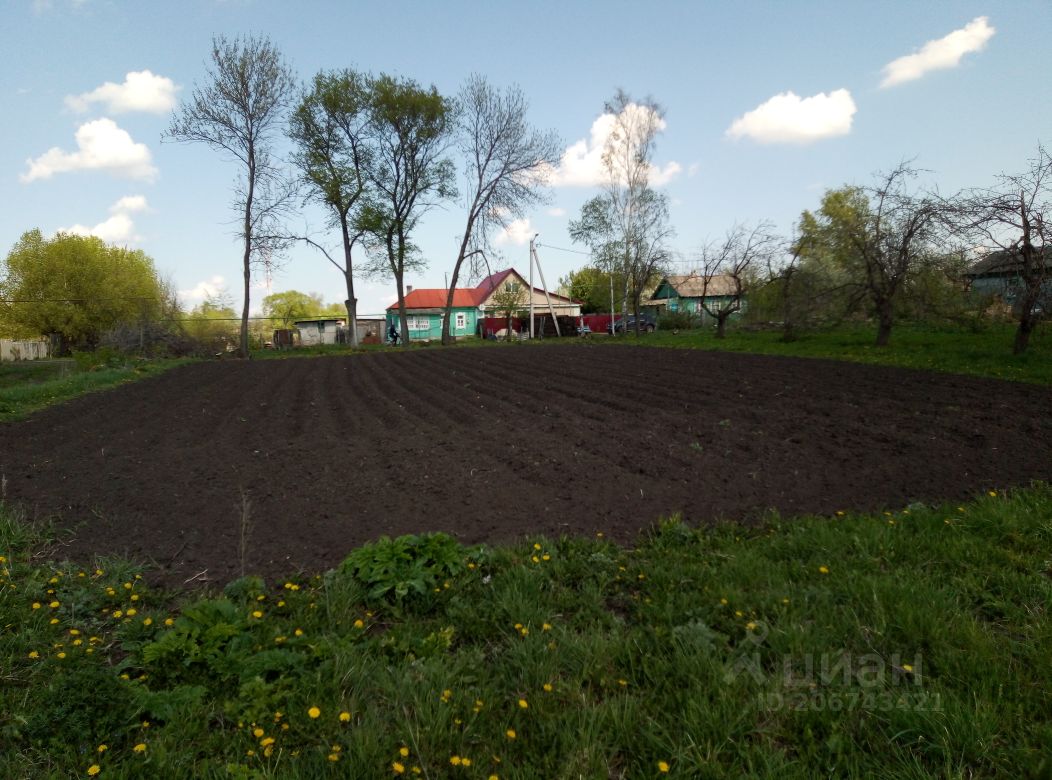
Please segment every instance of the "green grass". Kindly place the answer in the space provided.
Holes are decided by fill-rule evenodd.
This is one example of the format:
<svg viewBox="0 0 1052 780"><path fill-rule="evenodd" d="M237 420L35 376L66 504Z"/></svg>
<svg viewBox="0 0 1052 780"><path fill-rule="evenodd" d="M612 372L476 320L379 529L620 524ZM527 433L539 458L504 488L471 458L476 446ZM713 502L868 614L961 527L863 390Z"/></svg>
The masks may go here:
<svg viewBox="0 0 1052 780"><path fill-rule="evenodd" d="M32 363L0 363L0 422L19 420L33 412L87 393L105 389L131 381L154 375L191 361L185 359L142 360L110 366L80 368L74 361L46 361L36 365Z"/></svg>
<svg viewBox="0 0 1052 780"><path fill-rule="evenodd" d="M5 510L0 517L0 777L80 777L97 764L103 777L396 777L396 764L430 778L557 778L658 777L664 761L671 777L1047 777L1052 770L1052 560L1052 489L1039 486L943 507L912 506L892 514L772 519L755 530L729 525L700 531L666 520L632 550L596 539L531 539L507 548L463 548L440 536L404 538L359 549L335 572L277 582L242 579L214 598L155 593L128 564L112 560L78 566L49 564L42 535Z"/></svg>
<svg viewBox="0 0 1052 780"><path fill-rule="evenodd" d="M780 331L749 331L731 328L724 340L717 340L712 329L681 331L660 331L640 337L638 342L633 334L614 340L623 344L641 343L653 346L688 348L834 359L974 375L1041 384L1052 384L1052 338L1047 331L1039 330L1032 336L1029 351L1019 357L1011 354L1014 327L1001 325L991 326L978 332L963 329L900 325L893 329L890 346L883 348L874 347L875 330L871 327L843 327L835 330L803 333L797 341L783 344Z"/></svg>

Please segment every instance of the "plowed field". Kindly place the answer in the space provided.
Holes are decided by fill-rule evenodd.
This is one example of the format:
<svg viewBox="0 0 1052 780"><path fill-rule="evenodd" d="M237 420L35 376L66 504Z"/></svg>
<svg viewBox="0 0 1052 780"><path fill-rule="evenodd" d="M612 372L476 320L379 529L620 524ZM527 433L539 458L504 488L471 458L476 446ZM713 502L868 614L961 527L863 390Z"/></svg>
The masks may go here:
<svg viewBox="0 0 1052 780"><path fill-rule="evenodd" d="M243 496L250 506L246 569L269 576L333 566L355 545L385 534L445 530L468 542L508 540L529 533L606 535L629 542L661 515L677 511L696 524L720 518L751 520L769 508L791 513L900 507L912 501L963 498L981 490L1052 478L1052 392L1047 388L956 376L825 361L629 347L561 346L412 351L323 358L197 364L46 410L23 422L0 425L0 461L8 499L22 503L35 518L55 514L77 533L60 554L86 560L93 554L120 554L156 563L165 582L224 582L238 575Z"/></svg>

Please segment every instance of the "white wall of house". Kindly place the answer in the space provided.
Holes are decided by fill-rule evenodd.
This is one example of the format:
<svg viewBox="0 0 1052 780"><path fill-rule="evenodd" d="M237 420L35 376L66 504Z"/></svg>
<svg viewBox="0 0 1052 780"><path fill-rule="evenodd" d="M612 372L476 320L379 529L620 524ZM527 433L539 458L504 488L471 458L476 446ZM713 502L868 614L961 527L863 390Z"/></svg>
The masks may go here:
<svg viewBox="0 0 1052 780"><path fill-rule="evenodd" d="M337 332L342 325L342 321L332 320L324 320L320 321L306 321L296 322L295 327L299 333L301 345L308 346L337 343Z"/></svg>

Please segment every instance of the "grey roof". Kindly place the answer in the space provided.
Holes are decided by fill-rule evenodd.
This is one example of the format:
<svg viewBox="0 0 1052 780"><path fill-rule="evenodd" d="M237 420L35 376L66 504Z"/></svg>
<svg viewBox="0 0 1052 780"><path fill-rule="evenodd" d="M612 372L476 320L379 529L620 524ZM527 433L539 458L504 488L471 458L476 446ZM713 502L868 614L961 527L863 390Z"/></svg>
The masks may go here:
<svg viewBox="0 0 1052 780"><path fill-rule="evenodd" d="M1017 249L1011 250L999 250L991 252L970 267L964 275L970 277L1013 275L1019 273L1021 265L1021 256ZM1039 253L1044 254L1044 264L1046 269L1052 269L1052 248L1038 248Z"/></svg>
<svg viewBox="0 0 1052 780"><path fill-rule="evenodd" d="M705 276L701 274L688 274L686 275L668 275L664 279L677 293L680 298L694 298L735 295L737 291L736 285L732 276L724 274L709 276L707 286Z"/></svg>

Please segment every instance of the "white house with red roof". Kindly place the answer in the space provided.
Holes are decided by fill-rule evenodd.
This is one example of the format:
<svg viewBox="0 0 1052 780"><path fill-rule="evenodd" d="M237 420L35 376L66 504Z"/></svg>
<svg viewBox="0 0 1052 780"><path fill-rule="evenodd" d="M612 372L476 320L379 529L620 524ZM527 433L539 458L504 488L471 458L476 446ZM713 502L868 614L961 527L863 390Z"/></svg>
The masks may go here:
<svg viewBox="0 0 1052 780"><path fill-rule="evenodd" d="M529 310L531 296L537 316L548 314L548 299L557 316L580 316L580 303L557 293L534 287L531 294L527 281L513 268L491 274L473 288L454 288L451 334L458 338L479 335L479 323L485 316L499 316L498 308L493 299L501 290L518 285L528 292L523 298L523 310ZM440 340L448 289L416 289L410 287L404 296L410 340ZM399 308L397 302L387 307L387 323L399 328L398 316Z"/></svg>

